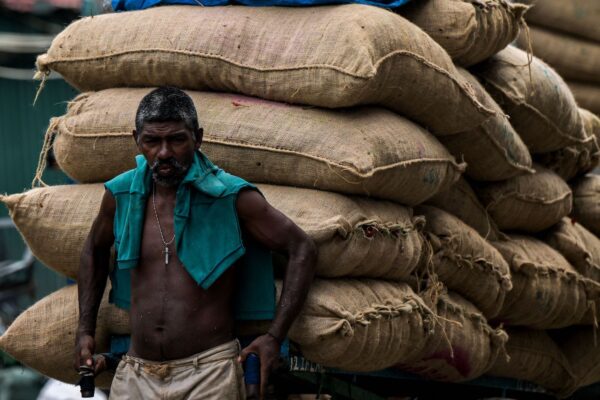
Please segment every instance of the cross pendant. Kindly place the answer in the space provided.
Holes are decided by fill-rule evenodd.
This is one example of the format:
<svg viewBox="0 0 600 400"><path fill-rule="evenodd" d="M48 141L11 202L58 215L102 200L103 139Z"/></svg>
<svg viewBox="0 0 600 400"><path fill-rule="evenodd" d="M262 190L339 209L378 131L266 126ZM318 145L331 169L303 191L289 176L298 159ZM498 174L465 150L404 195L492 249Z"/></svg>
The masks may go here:
<svg viewBox="0 0 600 400"><path fill-rule="evenodd" d="M165 258L165 266L169 264L169 247L167 246L166 245L164 250Z"/></svg>

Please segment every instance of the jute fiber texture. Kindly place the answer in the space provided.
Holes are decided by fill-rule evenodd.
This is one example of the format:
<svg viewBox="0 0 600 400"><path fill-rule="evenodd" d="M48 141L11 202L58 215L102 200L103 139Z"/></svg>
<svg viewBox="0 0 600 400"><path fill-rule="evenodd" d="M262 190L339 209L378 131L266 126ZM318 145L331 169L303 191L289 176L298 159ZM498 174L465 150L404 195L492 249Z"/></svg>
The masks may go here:
<svg viewBox="0 0 600 400"><path fill-rule="evenodd" d="M600 161L600 148L599 144L600 136L600 118L591 112L587 110L580 108L580 114L582 117L586 134L591 140L586 143L569 146L551 153L546 153L538 156L537 162L552 170L562 178L568 181L577 176L585 174L597 167Z"/></svg>
<svg viewBox="0 0 600 400"><path fill-rule="evenodd" d="M573 211L572 215L575 220L597 236L600 236L600 176L590 174L578 179L571 184L573 191Z"/></svg>
<svg viewBox="0 0 600 400"><path fill-rule="evenodd" d="M546 234L545 241L552 247L561 253L574 268L582 275L600 283L600 239L590 232L583 226L569 218L564 218Z"/></svg>
<svg viewBox="0 0 600 400"><path fill-rule="evenodd" d="M61 289L45 297L20 314L0 338L0 349L22 363L46 376L65 382L73 384L78 383L79 377L73 367L75 348L75 338L78 321L78 310L77 285L72 285ZM108 304L108 288L101 303L97 321L95 340L97 353L106 352L110 349L110 334L129 334L129 316L125 311ZM111 373L105 372L96 377L95 383L98 388L109 388L112 377Z"/></svg>
<svg viewBox="0 0 600 400"><path fill-rule="evenodd" d="M572 194L571 190L565 181L553 172L538 165L533 165L537 172L533 174L522 175L502 182L489 183L478 185L476 190L482 203L486 208L493 219L501 230L517 230L527 232L538 232L552 226L572 211Z"/></svg>
<svg viewBox="0 0 600 400"><path fill-rule="evenodd" d="M587 139L575 99L562 78L547 64L534 56L531 65L526 52L509 45L506 49L473 68L473 72L482 79L487 90L509 116L511 124L521 137L532 153L543 153L553 151L572 144L585 143Z"/></svg>
<svg viewBox="0 0 600 400"><path fill-rule="evenodd" d="M570 363L561 350L545 331L525 328L511 327L507 329L509 337L506 349L510 359L499 357L487 375L528 381L535 383L553 392L561 392L566 387L572 385L574 378Z"/></svg>
<svg viewBox="0 0 600 400"><path fill-rule="evenodd" d="M465 179L461 178L448 189L440 192L426 202L427 204L443 210L453 215L469 226L477 231L484 239L491 240L496 240L502 235L498 229L495 223L479 200L473 189Z"/></svg>
<svg viewBox="0 0 600 400"><path fill-rule="evenodd" d="M457 294L451 292L442 294L430 300L424 297L425 303L431 306L439 316L440 324L435 327L434 334L430 336L426 348L426 354L422 359L403 367L430 380L457 382L478 378L489 370L498 357L505 357L504 348L508 336L503 329L494 329L488 324L486 319L475 306ZM427 296L425 291L422 296Z"/></svg>
<svg viewBox="0 0 600 400"><path fill-rule="evenodd" d="M570 365L575 378L572 387L565 390L566 394L570 394L580 387L591 385L600 381L600 343L593 327L569 327L558 341L560 348L567 359Z"/></svg>
<svg viewBox="0 0 600 400"><path fill-rule="evenodd" d="M531 43L534 55L544 60L555 69L564 79L569 80L587 81L596 83L600 83L600 43L567 35L543 28L530 26ZM524 33L521 33L517 42L521 48L526 48L528 41Z"/></svg>
<svg viewBox="0 0 600 400"><path fill-rule="evenodd" d="M584 124L584 128L588 136L594 136L600 143L600 117L598 114L584 108L580 108L579 111L582 118Z"/></svg>
<svg viewBox="0 0 600 400"><path fill-rule="evenodd" d="M419 206L416 210L417 214L422 214L426 220L425 232L426 237L433 249L432 265L424 266L437 276L441 282L451 290L457 292L471 302L488 318L496 317L501 308L505 297L512 287L510 270L508 265L499 252L473 229L454 216L434 207L426 206Z"/></svg>
<svg viewBox="0 0 600 400"><path fill-rule="evenodd" d="M464 164L458 164L437 139L418 125L383 108L363 107L340 111L298 107L231 94L199 92L189 92L194 101L205 130L202 149L216 165L249 181L294 186L365 195L391 200L408 205L420 203L453 183L464 170ZM104 91L84 94L76 98L70 105L66 115L52 121L50 131L57 132L54 148L58 164L69 175L80 182L98 182L106 180L134 166L134 156L138 151L131 134L138 104L149 89L110 89Z"/></svg>
<svg viewBox="0 0 600 400"><path fill-rule="evenodd" d="M400 363L408 363L421 358L435 320L434 314L406 283L372 280L338 279L340 280L313 280L309 294L303 309L289 331L289 338L298 344L303 355L309 360L327 367L334 367L352 371L375 371Z"/></svg>
<svg viewBox="0 0 600 400"><path fill-rule="evenodd" d="M102 184L88 185L74 185L56 186L32 189L23 193L0 197L0 199L7 207L14 223L33 254L45 265L66 276L73 279L77 278L81 253L86 239L89 233L93 222L98 214L104 189Z"/></svg>
<svg viewBox="0 0 600 400"><path fill-rule="evenodd" d="M491 117L475 129L453 135L439 137L440 140L458 160L464 160L467 164L466 174L474 180L489 181L496 181L508 179L515 176L531 172L532 161L528 148L510 124L508 117L486 91L476 78L466 70L458 68L461 74L470 85L480 101L497 112L496 116Z"/></svg>
<svg viewBox="0 0 600 400"><path fill-rule="evenodd" d="M411 209L389 202L382 202L305 189L259 185L260 189L271 204L289 217L312 237L318 247L317 274L324 276L379 276L391 279L407 279L419 264L423 249L423 240L421 231L424 221L422 217L414 216ZM46 265L73 279L77 278L81 252L94 220L98 213L104 189L101 184L44 187L2 198L16 226L36 257Z"/></svg>
<svg viewBox="0 0 600 400"><path fill-rule="evenodd" d="M600 285L593 281L580 275L567 261L562 255L552 248L539 240L528 236L511 235L510 240L493 242L493 244L510 264L513 287L511 291L507 293L502 309L496 319L510 326L525 326L538 329L550 329L566 327L581 322L586 313L594 308L593 302L597 300L600 294Z"/></svg>
<svg viewBox="0 0 600 400"><path fill-rule="evenodd" d="M597 115L600 115L600 84L585 82L568 81L567 83L575 98L578 104L582 107L588 109L593 112Z"/></svg>
<svg viewBox="0 0 600 400"><path fill-rule="evenodd" d="M56 37L47 53L38 57L37 66L41 75L51 70L58 72L71 84L82 91L99 90L114 87L147 87L169 85L194 90L208 90L240 93L270 100L332 108L347 107L362 104L380 104L408 117L441 136L474 128L494 113L479 103L465 85L446 52L422 30L400 16L380 8L355 4L335 6L305 7L202 7L182 6L156 7L141 11L101 15L77 20Z"/></svg>
<svg viewBox="0 0 600 400"><path fill-rule="evenodd" d="M522 18L528 7L522 4L512 3L502 0L485 0L481 1L455 0L430 0L424 1L410 2L399 9L400 13L422 29L444 48L456 63L463 66L470 66L486 59L504 48L518 36L520 26L524 22Z"/></svg>
<svg viewBox="0 0 600 400"><path fill-rule="evenodd" d="M530 8L526 15L526 20L534 25L545 27L595 41L600 43L600 24L598 24L598 17L600 14L600 2L587 0L523 0L522 3L531 4L535 6Z"/></svg>
<svg viewBox="0 0 600 400"><path fill-rule="evenodd" d="M358 276L406 280L418 266L424 249L422 230L424 223L424 217L414 216L412 209L389 202L371 200L366 198L345 196L334 193L298 188L268 185L258 185L268 202L291 219L313 239L318 247L317 275L327 277Z"/></svg>

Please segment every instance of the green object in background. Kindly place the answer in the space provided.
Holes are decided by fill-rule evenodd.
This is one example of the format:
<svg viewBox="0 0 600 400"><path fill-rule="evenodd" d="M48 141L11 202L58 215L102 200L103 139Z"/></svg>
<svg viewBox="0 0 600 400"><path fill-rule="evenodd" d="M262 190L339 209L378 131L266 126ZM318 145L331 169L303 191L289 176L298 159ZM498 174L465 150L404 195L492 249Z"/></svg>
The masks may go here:
<svg viewBox="0 0 600 400"><path fill-rule="evenodd" d="M61 115L66 112L66 104L78 93L61 79L48 80L34 107L33 102L39 81L0 79L0 115L2 115L2 124L0 124L0 172L0 193L18 193L30 188L34 176L48 123L51 117ZM45 178L48 184L58 184L66 182L66 178L62 172L56 171L47 171ZM8 216L6 208L2 208L0 216Z"/></svg>
<svg viewBox="0 0 600 400"><path fill-rule="evenodd" d="M32 400L36 399L46 379L32 370L17 366L16 366L0 370L0 400Z"/></svg>
<svg viewBox="0 0 600 400"><path fill-rule="evenodd" d="M1 371L9 367L20 365L16 360L6 353L2 351L0 351L0 371Z"/></svg>
<svg viewBox="0 0 600 400"><path fill-rule="evenodd" d="M108 9L112 10L110 0L83 0L81 10L81 16L92 16L107 12L107 8Z"/></svg>
<svg viewBox="0 0 600 400"><path fill-rule="evenodd" d="M47 82L34 107L33 102L39 83L38 81L9 79L0 78L0 113L2 120L0 127L0 193L17 193L30 189L35 173L46 130L51 117L62 115L66 112L66 103L76 96L77 92L61 79L52 79ZM34 279L36 287L35 299L23 299L24 307L65 285L67 281L65 277L61 276L36 262L34 269ZM16 259L21 257L23 249L22 240L17 231L12 229L3 233L7 258ZM48 170L44 175L44 181L49 184L68 184L68 178L59 170ZM0 205L0 217L8 216L7 208Z"/></svg>

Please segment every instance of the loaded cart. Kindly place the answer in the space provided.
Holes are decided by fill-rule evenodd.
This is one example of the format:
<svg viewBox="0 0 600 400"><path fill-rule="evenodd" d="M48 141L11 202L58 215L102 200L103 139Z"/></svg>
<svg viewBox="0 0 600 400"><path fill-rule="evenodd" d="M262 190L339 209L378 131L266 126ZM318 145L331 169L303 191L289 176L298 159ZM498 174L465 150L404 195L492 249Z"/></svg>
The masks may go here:
<svg viewBox="0 0 600 400"><path fill-rule="evenodd" d="M501 398L531 400L543 400L556 399L556 397L541 386L529 382L506 378L484 376L471 381L460 383L446 383L423 379L417 375L391 369L370 373L355 373L322 367L305 359L300 355L287 354L285 366L281 372L275 373L273 383L276 393L320 393L332 395L333 399L346 400L384 400L390 398L417 399L439 399L442 394L444 398L476 399L493 398ZM588 399L597 399L600 394L600 384L581 389L570 398L579 400Z"/></svg>
<svg viewBox="0 0 600 400"><path fill-rule="evenodd" d="M464 400L494 398L500 399L545 400L557 399L556 395L539 385L528 381L490 376L485 375L469 381L458 383L451 383L425 379L417 375L392 368L374 372L360 373L325 367L304 358L294 344L286 338L281 347L281 366L271 374L267 399L287 399L290 394L314 393L317 399L322 395L330 395L333 400L364 400L409 399L432 400L439 399L442 394L446 398L458 398ZM580 389L568 398L575 400L596 400L600 394L600 382ZM259 384L259 362L249 358L244 367L247 387ZM113 336L111 348L115 355L126 351L129 346L129 336ZM242 345L249 344L255 337L246 336L241 338ZM111 368L115 369L118 359L113 357L108 364Z"/></svg>

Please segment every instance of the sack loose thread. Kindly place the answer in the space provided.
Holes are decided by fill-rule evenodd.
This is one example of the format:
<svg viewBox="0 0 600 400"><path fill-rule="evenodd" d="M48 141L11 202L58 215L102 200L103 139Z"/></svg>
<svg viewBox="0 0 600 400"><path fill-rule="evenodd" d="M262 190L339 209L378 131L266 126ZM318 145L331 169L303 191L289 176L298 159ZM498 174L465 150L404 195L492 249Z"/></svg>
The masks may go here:
<svg viewBox="0 0 600 400"><path fill-rule="evenodd" d="M45 134L44 139L43 145L38 159L38 164L36 170L35 175L32 181L31 187L42 186L44 187L49 186L43 181L42 177L47 165L47 157L52 147L53 143L54 133L59 122L59 118L52 118L50 122L49 126Z"/></svg>

